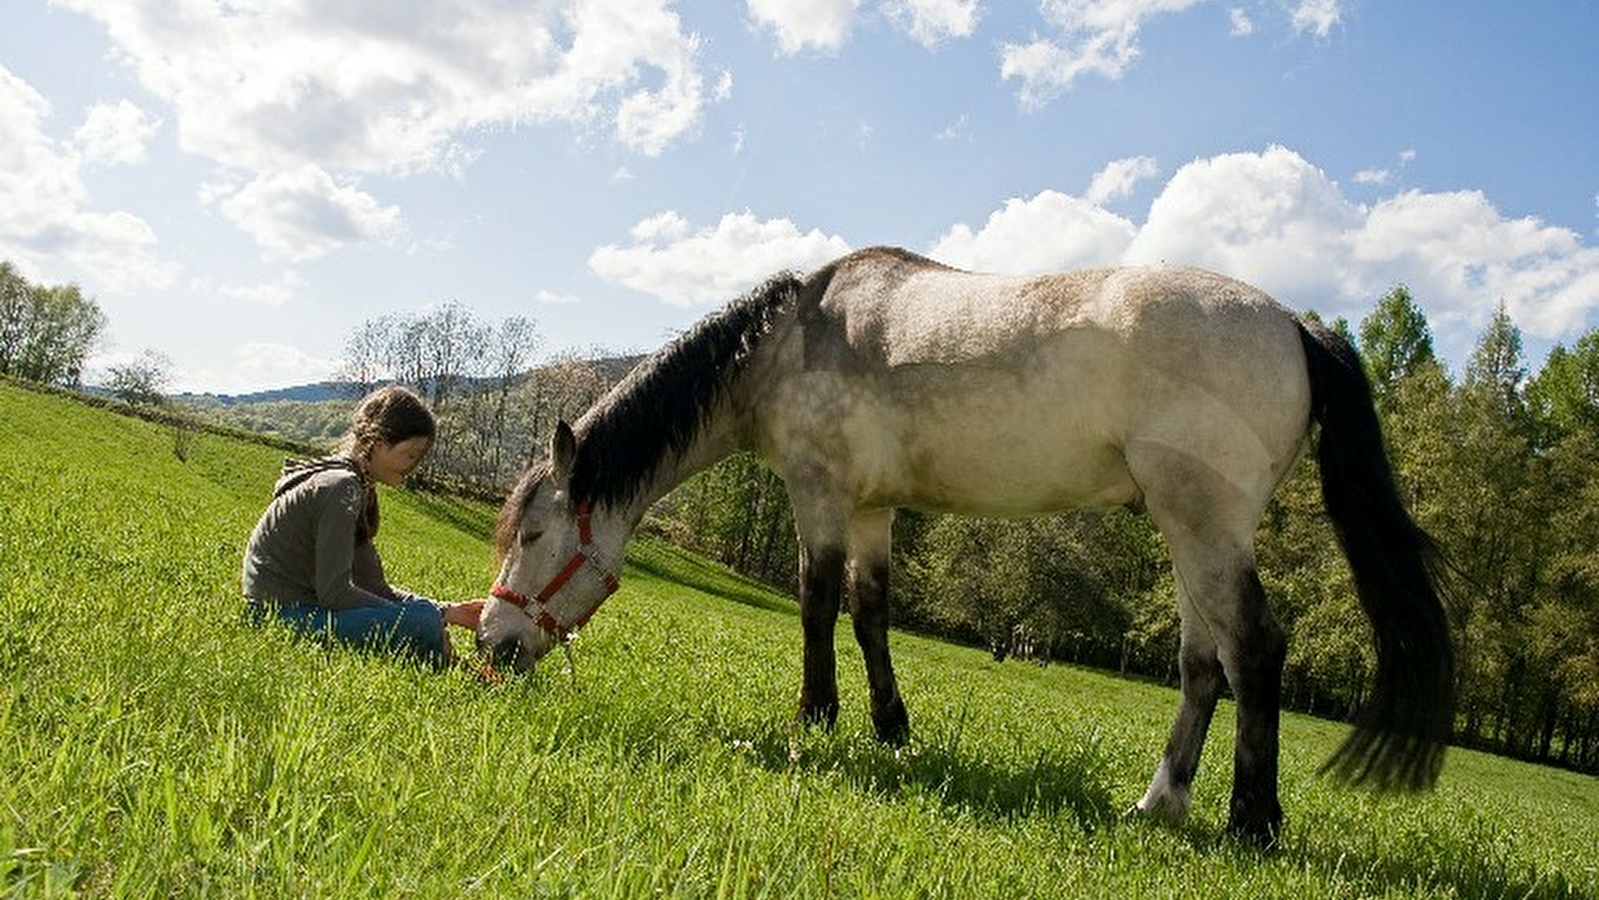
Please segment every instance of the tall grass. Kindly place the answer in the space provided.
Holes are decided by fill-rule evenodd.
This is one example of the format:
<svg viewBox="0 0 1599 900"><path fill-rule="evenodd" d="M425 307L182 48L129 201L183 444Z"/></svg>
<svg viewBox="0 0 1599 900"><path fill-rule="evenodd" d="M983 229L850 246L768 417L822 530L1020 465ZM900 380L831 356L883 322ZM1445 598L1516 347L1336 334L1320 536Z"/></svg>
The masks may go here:
<svg viewBox="0 0 1599 900"><path fill-rule="evenodd" d="M555 660L534 675L491 687L460 671L439 673L296 641L240 621L238 557L280 461L278 452L201 434L180 463L163 429L0 385L0 890L19 897L191 897L1591 897L1599 894L1599 789L1591 779L1453 751L1439 791L1423 798L1386 798L1331 789L1312 774L1342 735L1342 727L1294 716L1284 720L1283 785L1289 824L1281 849L1264 855L1223 838L1232 720L1225 704L1213 730L1192 822L1176 828L1120 819L1152 768L1176 701L1172 691L1067 668L992 663L983 654L896 634L895 651L916 737L898 752L871 739L858 654L839 629L844 714L834 734L794 728L800 637L790 601L662 544L638 541L623 587L577 641L575 674ZM394 581L447 599L481 594L493 573L486 538L492 509L400 491L386 494L382 545Z"/></svg>

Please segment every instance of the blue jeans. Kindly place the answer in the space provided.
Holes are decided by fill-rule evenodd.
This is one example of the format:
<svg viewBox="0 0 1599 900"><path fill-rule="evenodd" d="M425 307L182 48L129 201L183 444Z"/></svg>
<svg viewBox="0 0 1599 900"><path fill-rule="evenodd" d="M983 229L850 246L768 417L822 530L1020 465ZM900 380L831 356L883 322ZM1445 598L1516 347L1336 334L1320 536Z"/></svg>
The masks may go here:
<svg viewBox="0 0 1599 900"><path fill-rule="evenodd" d="M249 602L251 617L260 620L273 615L299 635L326 641L335 641L364 649L410 657L441 668L449 662L448 641L441 612L435 604L425 599L415 598L379 606L366 606L334 610L311 604L289 604Z"/></svg>

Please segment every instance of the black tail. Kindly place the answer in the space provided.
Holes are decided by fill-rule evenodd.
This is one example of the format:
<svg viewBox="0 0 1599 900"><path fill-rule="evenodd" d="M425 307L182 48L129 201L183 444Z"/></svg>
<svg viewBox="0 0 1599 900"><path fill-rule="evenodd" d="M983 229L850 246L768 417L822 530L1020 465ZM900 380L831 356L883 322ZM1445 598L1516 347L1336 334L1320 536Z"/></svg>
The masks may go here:
<svg viewBox="0 0 1599 900"><path fill-rule="evenodd" d="M1355 730L1323 768L1338 779L1386 790L1418 790L1431 787L1437 778L1454 720L1454 660L1449 628L1435 575L1440 554L1432 539L1410 518L1397 493L1365 374L1358 354L1345 338L1314 323L1301 323L1301 337L1308 367L1313 417L1321 426L1318 455L1324 502L1352 570L1359 598L1376 635L1377 669L1373 694L1357 719Z"/></svg>

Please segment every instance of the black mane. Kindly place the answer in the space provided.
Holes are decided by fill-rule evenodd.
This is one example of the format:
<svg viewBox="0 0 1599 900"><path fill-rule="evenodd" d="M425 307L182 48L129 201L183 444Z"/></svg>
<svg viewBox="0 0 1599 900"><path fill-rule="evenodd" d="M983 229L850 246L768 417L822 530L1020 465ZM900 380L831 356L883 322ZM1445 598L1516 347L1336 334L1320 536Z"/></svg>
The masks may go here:
<svg viewBox="0 0 1599 900"><path fill-rule="evenodd" d="M648 484L664 461L687 450L723 394L782 311L791 307L806 282L792 272L780 273L700 322L670 345L638 364L629 375L591 408L575 427L579 447L571 479L571 499L607 506L624 501Z"/></svg>

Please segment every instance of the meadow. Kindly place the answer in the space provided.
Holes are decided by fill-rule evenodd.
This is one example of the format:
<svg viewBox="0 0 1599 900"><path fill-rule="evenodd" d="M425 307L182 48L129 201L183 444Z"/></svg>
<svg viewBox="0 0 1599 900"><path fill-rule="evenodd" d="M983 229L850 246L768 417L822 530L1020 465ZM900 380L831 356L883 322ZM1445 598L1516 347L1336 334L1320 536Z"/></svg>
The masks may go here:
<svg viewBox="0 0 1599 900"><path fill-rule="evenodd" d="M1437 792L1420 797L1385 797L1337 788L1314 775L1345 731L1341 724L1288 715L1283 730L1284 837L1278 850L1262 853L1223 836L1231 750L1231 707L1218 712L1189 823L1175 827L1122 818L1152 771L1177 701L1173 690L1063 666L1038 667L907 635L895 635L895 658L912 718L913 743L898 752L871 739L861 665L846 624L838 629L844 711L834 733L794 727L801 637L792 601L660 542L636 541L621 589L575 642L574 669L555 657L532 675L489 685L464 670L436 672L313 645L243 621L236 583L240 553L284 453L212 434L192 435L178 460L170 429L0 383L0 893L25 897L946 897L1599 898L1599 781L1454 749ZM495 511L480 504L402 490L385 492L381 545L392 581L449 600L483 594L495 571L486 536Z"/></svg>

